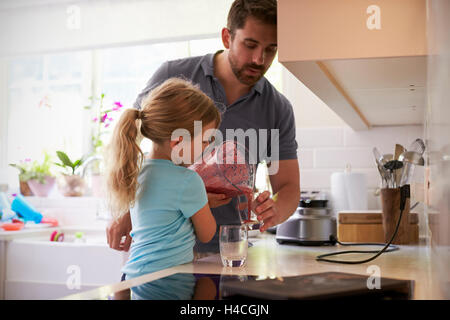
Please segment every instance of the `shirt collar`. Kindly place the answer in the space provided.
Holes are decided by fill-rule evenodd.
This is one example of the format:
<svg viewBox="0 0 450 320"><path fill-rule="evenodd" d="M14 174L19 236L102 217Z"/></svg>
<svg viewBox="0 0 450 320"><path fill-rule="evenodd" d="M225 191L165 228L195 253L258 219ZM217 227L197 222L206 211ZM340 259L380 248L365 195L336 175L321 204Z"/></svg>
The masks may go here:
<svg viewBox="0 0 450 320"><path fill-rule="evenodd" d="M201 63L201 65L203 69L205 75L208 76L214 77L214 56L219 53L223 52L223 50L219 50L215 53L207 54ZM263 76L252 88L252 90L254 90L260 94L263 92L265 78Z"/></svg>

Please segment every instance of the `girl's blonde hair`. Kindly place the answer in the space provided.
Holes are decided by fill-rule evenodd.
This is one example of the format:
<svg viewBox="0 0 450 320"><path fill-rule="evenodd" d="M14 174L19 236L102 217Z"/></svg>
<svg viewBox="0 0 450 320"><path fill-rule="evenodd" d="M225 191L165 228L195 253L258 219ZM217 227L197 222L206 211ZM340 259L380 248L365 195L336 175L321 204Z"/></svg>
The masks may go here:
<svg viewBox="0 0 450 320"><path fill-rule="evenodd" d="M108 147L107 166L107 185L110 209L113 217L117 218L123 215L134 205L138 188L138 177L143 161L144 155L139 146L140 138L139 131L142 136L151 140L158 145L170 139L173 132L177 129L187 129L193 138L194 132L194 121L202 121L204 125L215 122L217 129L221 120L220 114L213 101L196 86L189 82L178 78L170 78L152 90L141 103L141 110L133 109L125 109L114 130L111 142Z"/></svg>

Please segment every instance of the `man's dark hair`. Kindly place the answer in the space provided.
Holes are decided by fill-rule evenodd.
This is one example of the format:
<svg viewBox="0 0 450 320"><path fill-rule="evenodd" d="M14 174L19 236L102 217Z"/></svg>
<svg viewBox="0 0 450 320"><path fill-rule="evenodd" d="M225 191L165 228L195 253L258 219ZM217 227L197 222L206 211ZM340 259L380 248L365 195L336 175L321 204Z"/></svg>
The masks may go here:
<svg viewBox="0 0 450 320"><path fill-rule="evenodd" d="M229 29L232 36L234 35L236 30L244 27L247 17L251 16L259 20L264 23L274 25L276 26L277 22L277 0L235 0L231 6L228 16L227 23L227 28Z"/></svg>

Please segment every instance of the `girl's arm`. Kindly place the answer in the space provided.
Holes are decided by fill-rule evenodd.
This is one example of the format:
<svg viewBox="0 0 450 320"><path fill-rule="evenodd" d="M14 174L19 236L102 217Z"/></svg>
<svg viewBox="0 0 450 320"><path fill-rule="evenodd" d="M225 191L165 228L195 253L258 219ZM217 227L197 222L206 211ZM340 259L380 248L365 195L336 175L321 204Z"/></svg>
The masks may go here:
<svg viewBox="0 0 450 320"><path fill-rule="evenodd" d="M194 214L191 218L197 238L204 243L209 242L213 237L216 231L217 225L214 217L211 212L208 202L206 205Z"/></svg>

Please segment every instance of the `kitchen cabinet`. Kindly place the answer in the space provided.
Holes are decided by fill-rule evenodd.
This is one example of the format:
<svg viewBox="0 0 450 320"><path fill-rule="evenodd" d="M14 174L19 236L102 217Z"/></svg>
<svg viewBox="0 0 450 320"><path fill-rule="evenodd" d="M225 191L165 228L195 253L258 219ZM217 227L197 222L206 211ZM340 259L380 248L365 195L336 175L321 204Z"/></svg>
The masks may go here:
<svg viewBox="0 0 450 320"><path fill-rule="evenodd" d="M356 130L366 130L373 126L423 124L423 120L426 101L427 49L426 26L426 0L278 0L278 33L279 61L295 76L351 127Z"/></svg>

